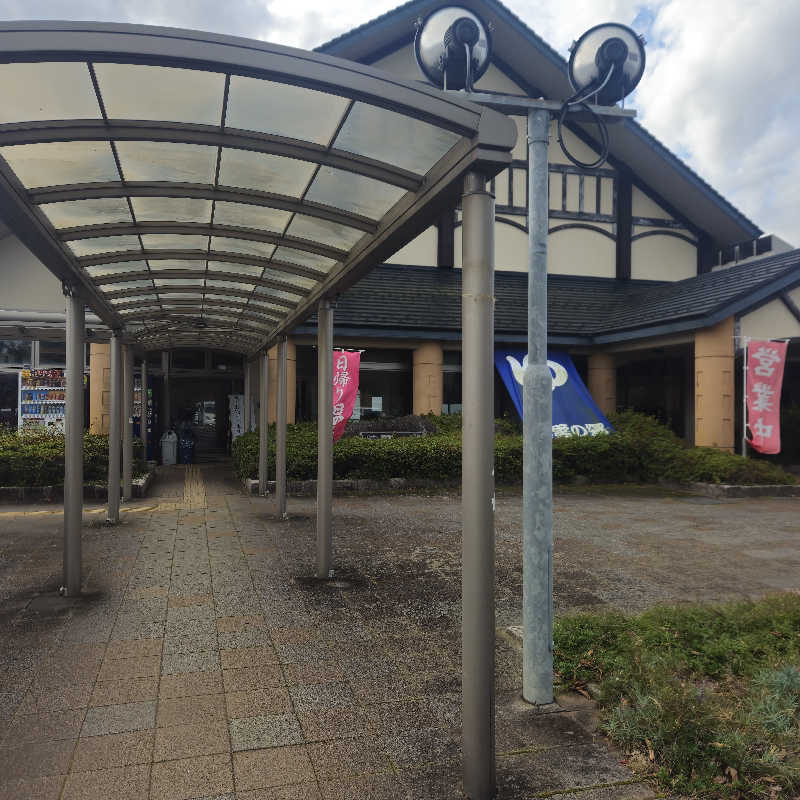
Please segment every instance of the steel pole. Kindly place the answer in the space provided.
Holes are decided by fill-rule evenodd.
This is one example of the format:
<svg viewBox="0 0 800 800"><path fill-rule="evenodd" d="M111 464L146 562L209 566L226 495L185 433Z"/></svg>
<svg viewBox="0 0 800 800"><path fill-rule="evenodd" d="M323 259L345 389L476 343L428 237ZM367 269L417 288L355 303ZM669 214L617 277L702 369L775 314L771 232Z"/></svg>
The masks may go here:
<svg viewBox="0 0 800 800"><path fill-rule="evenodd" d="M486 188L486 179L477 172L469 172L464 180L462 241L463 257L462 284L462 395L463 399L462 524L462 624L463 652L462 676L464 785L466 795L474 800L486 800L495 794L494 674L495 615L494 610L494 410L493 386L494 286L494 198Z"/></svg>
<svg viewBox="0 0 800 800"><path fill-rule="evenodd" d="M123 345L123 400L122 404L123 410L122 428L123 432L122 463L122 498L127 501L132 498L133 448L133 423L132 419L133 405L133 368L134 354L130 345Z"/></svg>
<svg viewBox="0 0 800 800"><path fill-rule="evenodd" d="M523 382L523 698L529 702L542 705L553 703L552 516L552 378L547 362L547 263L548 207L548 141L550 114L548 110L532 109L528 114L529 269L528 280L528 353Z"/></svg>
<svg viewBox="0 0 800 800"><path fill-rule="evenodd" d="M280 519L288 518L287 509L287 454L286 450L287 440L287 360L288 343L286 337L282 337L278 344L276 415L276 480L277 512Z"/></svg>
<svg viewBox="0 0 800 800"><path fill-rule="evenodd" d="M143 445L143 457L146 462L148 459L148 447L149 443L148 420L148 380L147 357L146 353L142 356L141 373L141 391L140 396L141 400L140 409L140 435Z"/></svg>
<svg viewBox="0 0 800 800"><path fill-rule="evenodd" d="M321 300L318 309L318 461L317 488L317 577L323 579L330 577L332 558L332 492L333 460L332 383L333 311L329 300Z"/></svg>
<svg viewBox="0 0 800 800"><path fill-rule="evenodd" d="M748 355L748 345L749 341L748 337L743 337L742 341L743 349L743 380L742 387L743 399L742 437L741 454L744 458L748 457L746 432L747 428L747 377Z"/></svg>
<svg viewBox="0 0 800 800"><path fill-rule="evenodd" d="M247 357L244 357L243 363L244 375L244 432L249 432L251 429L250 419L251 421L251 392L250 381L251 377L250 370L250 366Z"/></svg>
<svg viewBox="0 0 800 800"><path fill-rule="evenodd" d="M122 411L122 346L119 332L113 332L110 343L110 419L109 442L108 482L107 521L115 524L119 522L121 468L121 433Z"/></svg>
<svg viewBox="0 0 800 800"><path fill-rule="evenodd" d="M265 497L268 493L268 354L264 350L259 359L259 459L258 463L259 485L259 494Z"/></svg>
<svg viewBox="0 0 800 800"><path fill-rule="evenodd" d="M81 590L82 552L81 534L83 502L83 449L85 310L83 299L72 290L65 287L66 303L66 378L64 511L64 536L63 593L68 596L78 596Z"/></svg>

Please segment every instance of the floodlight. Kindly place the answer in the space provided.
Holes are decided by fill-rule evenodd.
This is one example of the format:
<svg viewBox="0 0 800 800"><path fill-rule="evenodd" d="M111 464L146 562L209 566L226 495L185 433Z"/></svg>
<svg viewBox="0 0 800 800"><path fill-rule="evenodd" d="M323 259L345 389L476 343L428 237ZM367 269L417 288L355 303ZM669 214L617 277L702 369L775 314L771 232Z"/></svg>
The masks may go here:
<svg viewBox="0 0 800 800"><path fill-rule="evenodd" d="M592 96L598 105L613 105L632 92L639 83L645 69L645 53L643 39L627 26L614 23L604 23L591 28L572 44L568 68L569 79L577 98L583 100Z"/></svg>
<svg viewBox="0 0 800 800"><path fill-rule="evenodd" d="M486 72L491 58L491 28L471 11L459 6L447 6L434 11L427 18L418 21L415 42L415 56L421 70L429 81L440 88L451 90L465 89L471 92L473 84Z"/></svg>

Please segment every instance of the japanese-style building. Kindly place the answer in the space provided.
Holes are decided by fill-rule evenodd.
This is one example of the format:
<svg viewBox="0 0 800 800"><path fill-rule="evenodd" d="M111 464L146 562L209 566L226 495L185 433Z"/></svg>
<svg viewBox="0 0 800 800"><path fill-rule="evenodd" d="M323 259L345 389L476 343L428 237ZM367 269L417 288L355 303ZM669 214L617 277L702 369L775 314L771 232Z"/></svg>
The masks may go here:
<svg viewBox="0 0 800 800"><path fill-rule="evenodd" d="M550 347L569 352L602 411L632 408L656 414L690 442L732 450L739 444L741 386L737 364L745 337L791 340L783 396L784 407L800 401L800 251L764 232L635 121L627 119L610 127L609 159L601 169L582 170L566 159L553 134L549 149L548 326ZM363 350L358 414L391 415L455 412L461 408L461 211L454 208L338 297L335 308L334 345ZM13 423L18 368L63 365L63 298L58 280L8 231L0 240L0 406L1 422ZM519 133L510 166L491 180L495 200L495 336L498 346L526 342L527 284L527 175L525 118L514 117ZM162 342L146 355L162 428L175 414L210 408L218 421L224 418L228 394L244 390L242 354L222 348L195 348L185 339ZM497 0L465 0L462 4L493 26L494 60L475 90L563 100L569 93L565 60ZM445 3L414 0L316 49L320 53L372 66L404 81L423 81L412 52L416 20ZM289 337L288 421L315 416L316 318L299 321ZM90 384L87 418L93 430L107 431L109 418L107 327L96 318L85 356ZM589 126L572 124L566 134L568 148L583 160L593 160L599 149ZM514 414L510 400L496 375L495 414ZM223 450L226 436L220 424L209 449ZM269 418L275 419L275 380L271 380Z"/></svg>

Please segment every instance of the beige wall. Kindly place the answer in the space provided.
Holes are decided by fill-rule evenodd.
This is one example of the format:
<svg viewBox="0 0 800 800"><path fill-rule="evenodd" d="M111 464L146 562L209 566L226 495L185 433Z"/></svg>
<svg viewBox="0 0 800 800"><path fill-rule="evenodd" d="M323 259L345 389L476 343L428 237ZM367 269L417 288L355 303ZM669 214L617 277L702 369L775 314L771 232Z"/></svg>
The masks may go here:
<svg viewBox="0 0 800 800"><path fill-rule="evenodd" d="M90 373L90 432L100 434L108 434L110 429L110 343L89 343Z"/></svg>
<svg viewBox="0 0 800 800"><path fill-rule="evenodd" d="M794 316L780 299L776 299L740 318L740 331L742 336L758 339L800 337L800 324ZM796 289L788 294L799 307L800 305L800 289Z"/></svg>
<svg viewBox="0 0 800 800"><path fill-rule="evenodd" d="M606 416L616 411L616 372L615 359L613 355L604 353L594 353L589 356L588 363L588 388L591 395L598 407Z"/></svg>
<svg viewBox="0 0 800 800"><path fill-rule="evenodd" d="M637 279L678 281L697 275L697 252L695 246L681 239L668 235L654 235L632 240L631 246L631 277ZM649 230L656 230L635 226L634 234Z"/></svg>
<svg viewBox="0 0 800 800"><path fill-rule="evenodd" d="M632 186L632 215L635 217L643 217L661 220L668 220L672 221L673 217L639 188L636 186Z"/></svg>
<svg viewBox="0 0 800 800"><path fill-rule="evenodd" d="M548 239L548 273L553 274L564 274L613 278L616 274L616 242L600 233L583 228L572 228L551 233Z"/></svg>
<svg viewBox="0 0 800 800"><path fill-rule="evenodd" d="M437 342L428 342L415 349L413 353L413 414L424 414L433 413L441 416L443 400L443 352L441 344Z"/></svg>
<svg viewBox="0 0 800 800"><path fill-rule="evenodd" d="M438 232L436 226L431 226L388 259L386 263L426 266L437 266Z"/></svg>
<svg viewBox="0 0 800 800"><path fill-rule="evenodd" d="M287 424L294 424L296 420L296 343L291 339L287 339ZM270 424L276 422L277 398L277 346L268 351L268 420Z"/></svg>
<svg viewBox="0 0 800 800"><path fill-rule="evenodd" d="M710 328L699 330L695 333L695 446L706 446L734 452L734 319L730 318Z"/></svg>

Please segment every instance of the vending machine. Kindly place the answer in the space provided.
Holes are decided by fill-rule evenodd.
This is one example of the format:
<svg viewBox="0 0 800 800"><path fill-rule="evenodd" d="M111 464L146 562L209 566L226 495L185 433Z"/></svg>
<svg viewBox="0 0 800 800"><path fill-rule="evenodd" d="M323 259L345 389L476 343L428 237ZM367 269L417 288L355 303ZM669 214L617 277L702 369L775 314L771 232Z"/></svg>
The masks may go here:
<svg viewBox="0 0 800 800"><path fill-rule="evenodd" d="M35 428L55 430L63 433L66 408L66 390L65 371L61 369L23 369L18 374L18 408L18 430Z"/></svg>

